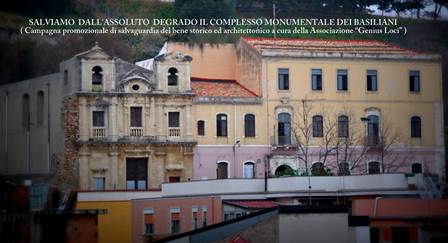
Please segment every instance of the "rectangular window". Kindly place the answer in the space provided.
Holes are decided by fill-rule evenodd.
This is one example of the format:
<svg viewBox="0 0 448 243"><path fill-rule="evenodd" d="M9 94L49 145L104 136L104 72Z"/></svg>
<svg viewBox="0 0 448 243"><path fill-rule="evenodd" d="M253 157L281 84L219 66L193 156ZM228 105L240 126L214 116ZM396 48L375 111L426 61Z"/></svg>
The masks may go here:
<svg viewBox="0 0 448 243"><path fill-rule="evenodd" d="M147 158L127 158L126 161L126 171L127 189L132 190L143 190L147 188L147 173L148 175L147 167Z"/></svg>
<svg viewBox="0 0 448 243"><path fill-rule="evenodd" d="M131 122L131 127L142 127L142 107L132 107L130 109L131 117L130 124Z"/></svg>
<svg viewBox="0 0 448 243"><path fill-rule="evenodd" d="M410 71L409 76L409 82L410 92L420 92L420 72L418 71Z"/></svg>
<svg viewBox="0 0 448 243"><path fill-rule="evenodd" d="M176 182L180 182L180 177L176 176L170 176L169 178L169 182L172 183Z"/></svg>
<svg viewBox="0 0 448 243"><path fill-rule="evenodd" d="M202 208L202 215L203 227L206 227L208 223L207 220L207 208L208 207L204 206Z"/></svg>
<svg viewBox="0 0 448 243"><path fill-rule="evenodd" d="M312 90L322 90L322 70L320 69L312 69L312 74L311 78L312 86Z"/></svg>
<svg viewBox="0 0 448 243"><path fill-rule="evenodd" d="M313 137L323 137L323 117L321 116L313 116L312 121Z"/></svg>
<svg viewBox="0 0 448 243"><path fill-rule="evenodd" d="M192 207L192 230L196 230L198 227L198 208L196 207Z"/></svg>
<svg viewBox="0 0 448 243"><path fill-rule="evenodd" d="M205 122L206 121L201 120L197 121L197 130L198 136L204 136L205 134Z"/></svg>
<svg viewBox="0 0 448 243"><path fill-rule="evenodd" d="M223 114L218 114L217 117L217 136L220 137L227 137L227 115Z"/></svg>
<svg viewBox="0 0 448 243"><path fill-rule="evenodd" d="M342 91L347 91L348 89L348 71L344 69L338 69L337 72L337 90Z"/></svg>
<svg viewBox="0 0 448 243"><path fill-rule="evenodd" d="M171 211L171 234L176 234L180 233L180 210L179 210L175 212L172 209Z"/></svg>
<svg viewBox="0 0 448 243"><path fill-rule="evenodd" d="M285 68L279 68L278 71L278 82L279 90L289 90L289 69Z"/></svg>
<svg viewBox="0 0 448 243"><path fill-rule="evenodd" d="M144 234L149 235L153 234L154 232L154 216L153 218L154 213L153 209L145 209L143 210L144 216Z"/></svg>
<svg viewBox="0 0 448 243"><path fill-rule="evenodd" d="M246 114L244 118L245 120L245 137L255 137L255 115L251 114Z"/></svg>
<svg viewBox="0 0 448 243"><path fill-rule="evenodd" d="M174 128L180 127L180 113L178 112L169 112L168 115L168 121L169 119L168 124L169 122L168 126L171 127L176 127Z"/></svg>
<svg viewBox="0 0 448 243"><path fill-rule="evenodd" d="M105 190L105 177L93 177L93 189L96 190Z"/></svg>
<svg viewBox="0 0 448 243"><path fill-rule="evenodd" d="M104 111L93 111L92 114L93 122L93 127L103 127L105 126L104 117Z"/></svg>
<svg viewBox="0 0 448 243"><path fill-rule="evenodd" d="M377 71L375 70L367 70L367 91L377 91Z"/></svg>

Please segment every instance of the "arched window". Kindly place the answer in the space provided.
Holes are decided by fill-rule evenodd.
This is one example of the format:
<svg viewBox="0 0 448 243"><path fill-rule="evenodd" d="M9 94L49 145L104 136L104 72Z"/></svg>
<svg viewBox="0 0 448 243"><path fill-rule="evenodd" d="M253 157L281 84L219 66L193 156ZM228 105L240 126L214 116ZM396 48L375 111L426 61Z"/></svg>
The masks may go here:
<svg viewBox="0 0 448 243"><path fill-rule="evenodd" d="M217 179L228 179L228 163L223 161L217 163Z"/></svg>
<svg viewBox="0 0 448 243"><path fill-rule="evenodd" d="M92 85L102 85L103 79L102 68L100 66L96 66L92 68Z"/></svg>
<svg viewBox="0 0 448 243"><path fill-rule="evenodd" d="M44 116L44 93L43 91L39 91L37 94L37 110L36 108L37 114L37 123L38 125L42 125L43 124Z"/></svg>
<svg viewBox="0 0 448 243"><path fill-rule="evenodd" d="M251 114L246 114L244 118L245 124L245 137L255 137L255 115Z"/></svg>
<svg viewBox="0 0 448 243"><path fill-rule="evenodd" d="M278 144L282 145L283 144L291 144L291 115L288 113L280 113L278 116Z"/></svg>
<svg viewBox="0 0 448 243"><path fill-rule="evenodd" d="M314 137L323 137L323 117L319 115L315 115L317 116L313 116L312 120L313 136Z"/></svg>
<svg viewBox="0 0 448 243"><path fill-rule="evenodd" d="M368 174L379 174L381 172L380 167L380 163L377 161L372 161L368 163Z"/></svg>
<svg viewBox="0 0 448 243"><path fill-rule="evenodd" d="M345 162L340 162L338 165L338 175L341 176L346 176L350 175L350 170L349 163Z"/></svg>
<svg viewBox="0 0 448 243"><path fill-rule="evenodd" d="M218 114L216 118L217 126L217 136L222 137L227 137L228 132L227 129L227 115L225 114Z"/></svg>
<svg viewBox="0 0 448 243"><path fill-rule="evenodd" d="M411 117L411 137L414 138L420 138L421 136L421 118L418 116L415 116Z"/></svg>
<svg viewBox="0 0 448 243"><path fill-rule="evenodd" d="M30 123L30 101L29 94L24 94L22 98L22 125L27 129L29 129Z"/></svg>
<svg viewBox="0 0 448 243"><path fill-rule="evenodd" d="M276 169L275 174L277 177L284 176L292 176L294 175L294 171L290 166L286 165L282 165L280 166Z"/></svg>
<svg viewBox="0 0 448 243"><path fill-rule="evenodd" d="M423 173L422 172L422 164L418 163L414 163L411 165L412 173L417 174Z"/></svg>
<svg viewBox="0 0 448 243"><path fill-rule="evenodd" d="M68 83L68 70L64 70L64 76L63 77L64 81L64 85L67 85Z"/></svg>
<svg viewBox="0 0 448 243"><path fill-rule="evenodd" d="M204 136L205 134L205 122L203 120L199 120L198 122L197 120L197 132L198 136Z"/></svg>
<svg viewBox="0 0 448 243"><path fill-rule="evenodd" d="M244 164L244 178L254 178L255 176L255 164L252 162L247 162L245 163Z"/></svg>
<svg viewBox="0 0 448 243"><path fill-rule="evenodd" d="M178 84L178 74L177 76L178 71L177 69L172 67L168 71L168 86L177 86Z"/></svg>
<svg viewBox="0 0 448 243"><path fill-rule="evenodd" d="M368 118L368 144L371 146L378 145L379 143L379 117L376 115L370 115L366 118Z"/></svg>
<svg viewBox="0 0 448 243"><path fill-rule="evenodd" d="M325 171L324 170L324 166L322 162L316 162L312 164L311 170L311 174L315 176L324 175Z"/></svg>
<svg viewBox="0 0 448 243"><path fill-rule="evenodd" d="M338 137L348 137L349 135L349 118L346 116L344 115L342 115L338 117Z"/></svg>

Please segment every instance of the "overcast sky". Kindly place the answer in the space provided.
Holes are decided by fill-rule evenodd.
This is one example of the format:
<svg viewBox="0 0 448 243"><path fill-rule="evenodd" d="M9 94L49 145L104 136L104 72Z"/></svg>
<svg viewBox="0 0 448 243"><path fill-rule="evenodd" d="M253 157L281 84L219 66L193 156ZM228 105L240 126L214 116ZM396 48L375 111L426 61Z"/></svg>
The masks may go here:
<svg viewBox="0 0 448 243"><path fill-rule="evenodd" d="M448 20L448 9L444 7L442 7L441 14L439 18L439 19ZM425 15L425 11L430 11L434 10L435 6L435 4L433 4L428 6L423 10L421 12L421 17L426 18L430 18L426 16ZM377 5L373 5L368 8L374 11L374 13L372 14L381 15L381 11L379 9L378 11ZM415 17L415 12L411 13L409 10L407 13L400 13L400 16L403 17ZM387 16L396 16L396 12L392 11L388 13L385 12L384 15Z"/></svg>

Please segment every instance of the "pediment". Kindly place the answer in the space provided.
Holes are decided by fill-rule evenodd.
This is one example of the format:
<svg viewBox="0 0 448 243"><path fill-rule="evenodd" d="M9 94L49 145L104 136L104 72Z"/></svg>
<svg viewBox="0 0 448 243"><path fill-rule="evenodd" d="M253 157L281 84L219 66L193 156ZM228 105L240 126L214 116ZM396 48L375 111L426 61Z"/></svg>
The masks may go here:
<svg viewBox="0 0 448 243"><path fill-rule="evenodd" d="M184 54L180 52L170 52L156 57L155 60L156 62L171 63L175 64L176 63L192 62L192 57Z"/></svg>
<svg viewBox="0 0 448 243"><path fill-rule="evenodd" d="M93 47L89 50L85 52L81 53L77 55L76 56L80 58L87 59L105 60L109 60L113 58L105 52L102 48L98 46L98 43L96 43L94 47Z"/></svg>
<svg viewBox="0 0 448 243"><path fill-rule="evenodd" d="M147 72L146 70L142 70L138 68L134 68L126 73L122 76L120 77L118 82L117 85L118 90L124 90L124 88L129 82L138 80L138 81L142 82L146 87L147 85L147 90L150 91L154 90L156 87L156 85L153 80L152 73Z"/></svg>

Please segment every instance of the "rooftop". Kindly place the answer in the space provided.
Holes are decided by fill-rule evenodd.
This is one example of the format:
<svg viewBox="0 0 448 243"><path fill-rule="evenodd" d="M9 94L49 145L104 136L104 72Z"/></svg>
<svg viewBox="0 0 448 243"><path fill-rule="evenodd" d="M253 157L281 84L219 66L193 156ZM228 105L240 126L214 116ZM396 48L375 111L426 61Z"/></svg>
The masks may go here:
<svg viewBox="0 0 448 243"><path fill-rule="evenodd" d="M235 80L214 79L194 77L191 77L191 86L194 93L199 96L218 97L238 97L243 98L250 97L248 98L258 97L256 94L245 87Z"/></svg>
<svg viewBox="0 0 448 243"><path fill-rule="evenodd" d="M227 200L229 201L225 201L225 203L231 205L236 206L241 208L252 209L260 209L273 208L279 206L274 201L264 200Z"/></svg>
<svg viewBox="0 0 448 243"><path fill-rule="evenodd" d="M438 55L423 53L401 47L397 45L376 40L333 40L315 39L281 38L268 38L242 37L241 39L247 43L263 55L273 56L274 54L279 55L298 56L296 55L311 57L334 57L367 58L384 58L407 59L407 58L416 59L439 60L441 55Z"/></svg>
<svg viewBox="0 0 448 243"><path fill-rule="evenodd" d="M448 199L431 199L409 198L380 198L376 199L357 199L352 202L352 214L356 216L364 216L384 218L405 217L409 218L416 217L437 217L441 216L448 217Z"/></svg>

